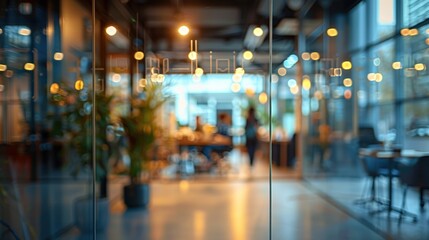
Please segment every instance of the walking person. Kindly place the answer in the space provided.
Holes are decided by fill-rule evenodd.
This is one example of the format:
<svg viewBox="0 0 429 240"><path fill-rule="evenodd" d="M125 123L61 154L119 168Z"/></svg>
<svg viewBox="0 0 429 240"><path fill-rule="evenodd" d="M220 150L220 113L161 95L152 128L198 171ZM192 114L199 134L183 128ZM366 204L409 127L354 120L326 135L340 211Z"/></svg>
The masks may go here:
<svg viewBox="0 0 429 240"><path fill-rule="evenodd" d="M245 127L246 147L249 157L249 161L251 168L254 164L254 161L255 153L258 144L257 133L259 127L259 123L256 117L255 112L255 108L251 106L248 110Z"/></svg>

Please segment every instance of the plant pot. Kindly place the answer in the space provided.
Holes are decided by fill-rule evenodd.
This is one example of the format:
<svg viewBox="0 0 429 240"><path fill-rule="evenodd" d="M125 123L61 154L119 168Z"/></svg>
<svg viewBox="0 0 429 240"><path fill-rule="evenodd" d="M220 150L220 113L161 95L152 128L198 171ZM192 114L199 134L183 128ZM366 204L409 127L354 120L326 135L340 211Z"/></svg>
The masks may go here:
<svg viewBox="0 0 429 240"><path fill-rule="evenodd" d="M123 196L125 205L129 208L145 208L148 206L150 198L150 185L146 183L143 183L139 184L131 184L123 187Z"/></svg>
<svg viewBox="0 0 429 240"><path fill-rule="evenodd" d="M83 234L90 233L93 231L94 222L93 217L93 199L89 196L76 199L74 203L74 209L75 225ZM96 228L97 232L103 232L107 228L109 220L109 202L108 198L97 198L96 201L97 206L96 209Z"/></svg>

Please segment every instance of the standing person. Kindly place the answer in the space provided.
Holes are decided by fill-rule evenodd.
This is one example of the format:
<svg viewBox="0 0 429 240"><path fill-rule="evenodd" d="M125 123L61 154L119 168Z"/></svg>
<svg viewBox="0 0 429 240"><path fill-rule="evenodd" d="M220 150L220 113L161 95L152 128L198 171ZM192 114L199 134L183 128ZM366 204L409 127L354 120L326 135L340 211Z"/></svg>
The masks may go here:
<svg viewBox="0 0 429 240"><path fill-rule="evenodd" d="M230 129L230 125L228 121L228 114L224 113L222 113L218 115L219 121L217 124L217 133L221 135L230 137L229 131Z"/></svg>
<svg viewBox="0 0 429 240"><path fill-rule="evenodd" d="M195 127L194 131L197 132L203 132L203 123L201 117L202 116L197 115L195 119Z"/></svg>
<svg viewBox="0 0 429 240"><path fill-rule="evenodd" d="M257 132L259 125L259 123L255 115L255 108L251 106L248 110L245 127L246 147L249 156L250 166L252 167L254 163L254 157L257 146L258 145Z"/></svg>

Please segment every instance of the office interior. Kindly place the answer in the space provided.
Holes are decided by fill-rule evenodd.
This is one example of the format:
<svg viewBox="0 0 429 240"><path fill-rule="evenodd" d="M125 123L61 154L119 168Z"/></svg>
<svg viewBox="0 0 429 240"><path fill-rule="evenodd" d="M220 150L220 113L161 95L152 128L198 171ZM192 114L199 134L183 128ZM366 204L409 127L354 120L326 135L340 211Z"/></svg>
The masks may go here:
<svg viewBox="0 0 429 240"><path fill-rule="evenodd" d="M405 0L233 0L206 1L186 0L66 0L52 1L6 0L0 6L0 239L363 239L429 239L427 205L429 182L429 69L429 1ZM255 163L250 165L246 118L250 108L254 108L258 121ZM147 199L141 204L129 200L125 187L145 184L140 191Z"/></svg>

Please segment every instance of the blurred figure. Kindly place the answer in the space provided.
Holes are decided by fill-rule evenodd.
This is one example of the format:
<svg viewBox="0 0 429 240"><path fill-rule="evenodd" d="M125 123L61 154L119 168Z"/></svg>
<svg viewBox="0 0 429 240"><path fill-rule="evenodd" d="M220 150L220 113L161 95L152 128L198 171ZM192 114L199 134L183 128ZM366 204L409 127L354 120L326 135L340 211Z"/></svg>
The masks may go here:
<svg viewBox="0 0 429 240"><path fill-rule="evenodd" d="M250 166L252 167L254 163L254 157L256 149L258 144L257 133L259 126L259 122L256 117L255 112L255 108L251 106L248 110L245 127L246 147L249 156Z"/></svg>
<svg viewBox="0 0 429 240"><path fill-rule="evenodd" d="M222 135L230 137L229 130L230 130L230 126L228 116L228 114L224 113L220 113L219 116L219 121L217 124L217 133Z"/></svg>
<svg viewBox="0 0 429 240"><path fill-rule="evenodd" d="M199 116L196 116L195 121L195 127L194 131L199 132L203 132L203 125L202 121L201 116L197 115Z"/></svg>

